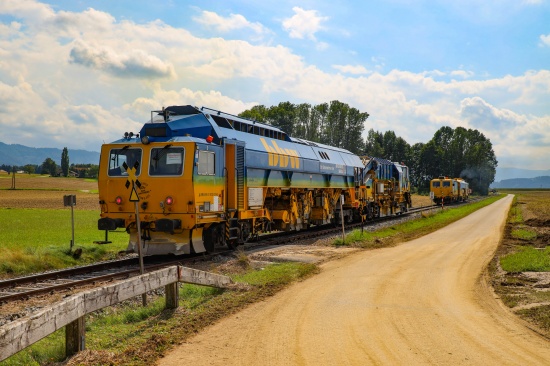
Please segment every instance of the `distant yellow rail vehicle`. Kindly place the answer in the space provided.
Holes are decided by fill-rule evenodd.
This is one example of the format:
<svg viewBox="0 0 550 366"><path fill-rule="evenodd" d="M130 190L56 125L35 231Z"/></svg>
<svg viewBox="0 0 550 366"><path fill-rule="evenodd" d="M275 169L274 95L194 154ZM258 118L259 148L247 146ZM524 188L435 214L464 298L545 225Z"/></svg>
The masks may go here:
<svg viewBox="0 0 550 366"><path fill-rule="evenodd" d="M430 195L433 201L437 204L456 202L461 202L467 200L471 192L469 188L468 182L461 178L450 178L445 176L441 176L430 181Z"/></svg>

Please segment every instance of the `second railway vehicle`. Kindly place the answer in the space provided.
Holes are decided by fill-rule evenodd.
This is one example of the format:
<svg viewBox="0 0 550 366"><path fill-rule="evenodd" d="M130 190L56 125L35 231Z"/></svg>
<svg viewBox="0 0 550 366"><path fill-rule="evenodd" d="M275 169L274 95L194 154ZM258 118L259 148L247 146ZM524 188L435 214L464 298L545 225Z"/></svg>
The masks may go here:
<svg viewBox="0 0 550 366"><path fill-rule="evenodd" d="M450 178L445 176L441 176L430 181L430 195L435 204L458 202L462 202L468 200L470 193L469 184L461 178Z"/></svg>
<svg viewBox="0 0 550 366"><path fill-rule="evenodd" d="M272 231L305 230L310 226L339 222L342 216L348 222L405 212L411 205L408 168L402 164L376 158L362 158L346 150L288 136L284 131L272 126L204 107L199 108L187 105L168 107L159 111L151 111L151 121L144 124L138 134L126 133L122 139L102 145L98 183L101 212L97 228L108 231L124 228L129 234L129 251L137 251L138 237L135 206L137 206L141 232L141 241L144 255L211 252L222 245L231 248L263 233ZM342 210L338 201L343 197Z"/></svg>

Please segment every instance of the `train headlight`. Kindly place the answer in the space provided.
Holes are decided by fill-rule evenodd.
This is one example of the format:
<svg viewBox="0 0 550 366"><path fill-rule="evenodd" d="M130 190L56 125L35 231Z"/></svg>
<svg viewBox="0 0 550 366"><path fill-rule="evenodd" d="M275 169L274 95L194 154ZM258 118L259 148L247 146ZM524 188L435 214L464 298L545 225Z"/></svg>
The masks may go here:
<svg viewBox="0 0 550 366"><path fill-rule="evenodd" d="M118 196L115 198L115 202L117 205L121 205L123 201L122 198L123 197Z"/></svg>
<svg viewBox="0 0 550 366"><path fill-rule="evenodd" d="M173 198L171 196L167 196L169 197L166 197L165 201L166 205L170 206L171 205L173 204Z"/></svg>

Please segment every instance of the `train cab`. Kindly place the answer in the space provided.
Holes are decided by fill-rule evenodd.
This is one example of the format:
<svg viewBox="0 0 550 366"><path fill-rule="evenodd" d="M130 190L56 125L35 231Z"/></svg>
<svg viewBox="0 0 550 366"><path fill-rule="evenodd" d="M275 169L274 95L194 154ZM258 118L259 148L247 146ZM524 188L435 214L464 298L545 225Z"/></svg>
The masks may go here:
<svg viewBox="0 0 550 366"><path fill-rule="evenodd" d="M440 177L430 180L430 194L431 198L436 204L447 203L452 201L453 195L453 181L451 178L444 176L438 176Z"/></svg>
<svg viewBox="0 0 550 366"><path fill-rule="evenodd" d="M139 139L128 138L124 141L104 145L101 152L100 167L98 183L101 212L98 226L99 230L115 230L123 227L130 234L129 251L137 251L138 240L137 236L136 211L137 206L142 231L144 255L149 255L170 253L177 254L188 254L192 252L202 252L206 250L202 230L208 229L211 223L218 221L223 214L223 196L224 192L223 169L223 149L219 146L199 142L190 137L181 137L168 142L152 142L145 144Z"/></svg>

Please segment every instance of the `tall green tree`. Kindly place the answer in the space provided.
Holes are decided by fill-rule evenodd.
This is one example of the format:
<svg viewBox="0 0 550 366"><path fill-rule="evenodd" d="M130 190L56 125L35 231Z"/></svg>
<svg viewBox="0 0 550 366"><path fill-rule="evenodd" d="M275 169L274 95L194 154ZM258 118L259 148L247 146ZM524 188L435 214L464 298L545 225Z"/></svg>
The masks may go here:
<svg viewBox="0 0 550 366"><path fill-rule="evenodd" d="M416 143L410 147L408 159L405 162L409 169L409 177L412 187L418 192L422 186L428 173L425 167L421 163L421 154L423 149L425 145L424 143Z"/></svg>
<svg viewBox="0 0 550 366"><path fill-rule="evenodd" d="M28 164L23 167L23 169L24 171L29 174L34 174L36 169L36 166L31 164Z"/></svg>
<svg viewBox="0 0 550 366"><path fill-rule="evenodd" d="M329 145L346 149L354 153L359 154L364 150L364 144L361 137L364 129L364 123L370 114L365 112L361 112L345 103L335 100L330 103L328 107L328 112L320 134L320 142Z"/></svg>
<svg viewBox="0 0 550 366"><path fill-rule="evenodd" d="M291 136L294 136L294 128L296 113L296 106L289 102L281 102L276 106L270 107L268 113L268 121L273 125L279 128Z"/></svg>
<svg viewBox="0 0 550 366"><path fill-rule="evenodd" d="M268 108L263 105L256 105L251 108L251 109L243 111L243 112L238 115L241 117L246 118L257 121L263 123L270 123L267 121L268 115Z"/></svg>
<svg viewBox="0 0 550 366"><path fill-rule="evenodd" d="M313 106L310 113L310 121L307 132L305 138L307 140L315 142L321 142L321 131L323 131L325 127L328 113L328 103L323 103Z"/></svg>
<svg viewBox="0 0 550 366"><path fill-rule="evenodd" d="M365 149L366 155L370 156L383 158L395 162L399 162L408 163L410 160L410 145L403 138L396 135L394 131L389 130L384 133L370 129L367 134L367 138L365 142Z"/></svg>
<svg viewBox="0 0 550 366"><path fill-rule="evenodd" d="M311 104L303 103L295 106L295 119L293 136L300 138L304 138L305 139L308 134L308 130L310 125L310 118Z"/></svg>
<svg viewBox="0 0 550 366"><path fill-rule="evenodd" d="M347 110L347 115L345 123L344 130L343 142L342 147L356 154L361 154L364 150L364 145L362 137L362 134L364 130L364 124L369 116L369 114L365 112L361 112L357 109L350 106Z"/></svg>
<svg viewBox="0 0 550 366"><path fill-rule="evenodd" d="M460 173L460 176L468 179L473 189L479 193L484 195L488 194L489 186L494 180L498 163L492 147L491 141L485 137L482 133L477 130L467 130L468 139L464 142L466 147L464 157L464 165Z"/></svg>
<svg viewBox="0 0 550 366"><path fill-rule="evenodd" d="M423 188L427 189L430 180L437 176L461 177L468 181L472 190L476 193L484 195L488 193L489 186L494 180L498 163L492 147L492 143L479 131L460 127L453 129L447 126L439 129L434 136L422 149L420 156L420 163L427 173L421 180Z"/></svg>
<svg viewBox="0 0 550 366"><path fill-rule="evenodd" d="M48 157L44 161L41 166L41 174L49 174L52 176L56 176L57 174L57 164L52 159Z"/></svg>
<svg viewBox="0 0 550 366"><path fill-rule="evenodd" d="M262 105L254 107L239 114L242 117L273 125L284 131L290 136L304 139L346 149L358 154L364 150L364 143L360 137L364 129L364 122L368 118L368 114L339 101L330 102L312 106L306 103L296 105L289 102L282 102L277 105L268 108Z"/></svg>
<svg viewBox="0 0 550 366"><path fill-rule="evenodd" d="M65 177L67 177L69 172L69 156L67 147L64 147L61 157L61 165L62 175Z"/></svg>
<svg viewBox="0 0 550 366"><path fill-rule="evenodd" d="M380 157L392 161L405 163L410 169L411 184L421 192L428 192L430 180L438 176L461 177L469 181L471 190L480 194L487 194L489 185L493 182L498 162L494 153L490 140L477 130L467 129L460 127L454 129L448 126L441 127L427 143L418 143L410 146L405 139L396 135L393 131L380 132L370 129L364 142L361 137L368 114L336 100L312 106L306 103L295 105L289 102L282 102L275 106L267 107L259 105L241 113L240 116L277 126L291 136L346 149L356 154Z"/></svg>
<svg viewBox="0 0 550 366"><path fill-rule="evenodd" d="M383 145L384 145L384 136L381 132L375 131L372 128L368 131L365 146L365 152L367 156L376 157L384 157L385 153Z"/></svg>

